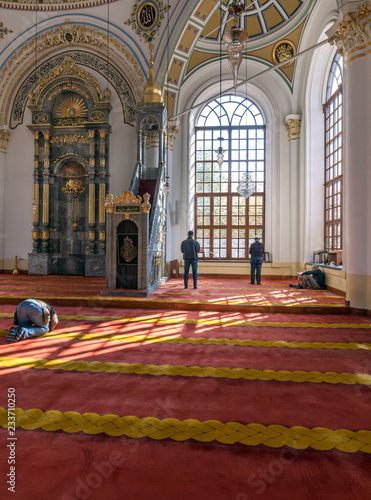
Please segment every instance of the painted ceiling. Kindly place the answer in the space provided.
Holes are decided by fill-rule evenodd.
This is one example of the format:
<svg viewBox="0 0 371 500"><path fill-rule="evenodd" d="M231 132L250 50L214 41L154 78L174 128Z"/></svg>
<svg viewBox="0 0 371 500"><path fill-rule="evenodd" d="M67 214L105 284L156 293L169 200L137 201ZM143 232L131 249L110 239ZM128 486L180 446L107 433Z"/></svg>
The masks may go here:
<svg viewBox="0 0 371 500"><path fill-rule="evenodd" d="M303 5L303 0L246 0L241 2L245 7L245 11L241 18L241 27L247 31L250 39L256 37L263 35L281 26L293 17L300 9ZM228 30L232 24L231 16L228 16L227 8L232 0L222 0L218 8L209 19L201 35L206 39L217 39L219 35L218 27L221 23L225 23L225 29ZM200 5L194 16L201 20L205 19L209 11L215 7L216 0L204 0Z"/></svg>
<svg viewBox="0 0 371 500"><path fill-rule="evenodd" d="M220 59L221 47L223 52L223 59L228 60L226 48L221 41L226 31L230 30L234 23L233 17L227 10L233 0L125 0L119 5L122 17L116 29L126 32L135 28L133 38L135 45L143 47L143 42L150 42L153 38L155 45L155 64L159 73L161 62L167 59L166 69L161 68L159 83L166 88L165 97L170 116L176 113L179 94L185 81L201 68ZM289 62L277 70L292 91L293 86L296 62L288 60L298 52L302 34L308 14L317 0L240 0L245 10L238 19L239 26L247 31L248 39L245 45L244 58L258 61L264 67L273 66L286 60ZM0 0L0 7L8 9L27 10L73 10L115 2L118 0ZM166 8L170 12L165 17L172 27L164 30L159 21L156 25L156 33L152 30L150 39L145 38L146 30L135 23L138 11L146 4L155 5L155 9L162 11ZM0 28L0 39L12 32L13 26L1 23ZM166 33L171 33L171 40L167 38Z"/></svg>
<svg viewBox="0 0 371 500"><path fill-rule="evenodd" d="M239 26L247 31L249 37L245 45L244 58L253 59L260 62L265 66L273 66L297 54L307 14L313 2L306 0L240 0L245 9L239 20ZM184 82L200 68L219 59L222 50L222 58L227 59L226 47L220 42L226 31L230 30L234 23L233 17L228 13L228 7L233 0L200 0L190 16L179 38L168 70L166 83L167 91L168 109L176 110L178 94ZM295 62L288 63L277 70L291 90L293 83L295 68Z"/></svg>

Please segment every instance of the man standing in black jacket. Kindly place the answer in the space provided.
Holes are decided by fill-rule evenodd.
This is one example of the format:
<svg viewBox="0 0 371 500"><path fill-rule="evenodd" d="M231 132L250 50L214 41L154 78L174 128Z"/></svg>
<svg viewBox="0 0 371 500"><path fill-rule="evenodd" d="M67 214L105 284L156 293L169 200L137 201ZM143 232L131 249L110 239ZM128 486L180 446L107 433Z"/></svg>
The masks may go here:
<svg viewBox="0 0 371 500"><path fill-rule="evenodd" d="M289 286L297 289L301 289L309 287L313 289L323 289L325 284L325 274L319 269L317 265L313 265L312 270L301 273L298 278L299 281L298 285L294 285L290 284Z"/></svg>
<svg viewBox="0 0 371 500"><path fill-rule="evenodd" d="M183 253L184 265L184 288L188 289L188 285L189 269L192 265L192 272L194 288L197 289L197 278L198 256L198 252L200 252L200 245L197 241L193 239L193 231L188 231L188 238L181 243L181 252Z"/></svg>
<svg viewBox="0 0 371 500"><path fill-rule="evenodd" d="M249 249L249 254L251 255L250 259L251 271L251 277L250 284L255 284L255 274L256 276L256 281L257 285L261 285L261 271L262 263L264 255L264 247L262 243L261 244L260 239L257 235L254 240Z"/></svg>

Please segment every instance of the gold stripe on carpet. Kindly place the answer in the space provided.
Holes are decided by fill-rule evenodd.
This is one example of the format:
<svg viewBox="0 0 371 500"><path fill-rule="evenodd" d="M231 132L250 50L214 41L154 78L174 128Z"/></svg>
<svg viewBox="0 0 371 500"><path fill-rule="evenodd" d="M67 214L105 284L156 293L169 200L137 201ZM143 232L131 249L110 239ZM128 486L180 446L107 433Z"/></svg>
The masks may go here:
<svg viewBox="0 0 371 500"><path fill-rule="evenodd" d="M334 430L318 427L312 429L299 426L287 427L280 425L242 424L238 422L222 422L215 420L200 421L195 419L180 420L175 418L166 418L162 420L154 417L119 416L114 414L102 415L95 413L86 413L82 414L74 411L62 412L55 410L43 411L39 409L24 410L17 407L13 413L16 419L15 427L20 427L25 430L41 429L49 432L62 431L70 434L80 432L92 435L103 434L114 437L123 436L138 439L146 437L155 440L171 439L177 441L184 441L193 440L201 442L209 442L216 441L225 445L242 444L248 446L255 446L262 445L272 448L278 448L286 446L298 450L304 450L310 448L321 451L337 450L348 453L362 452L367 454L371 454L371 431L364 430L354 431L343 429ZM8 428L8 411L0 406L0 425L4 428Z"/></svg>
<svg viewBox="0 0 371 500"><path fill-rule="evenodd" d="M0 357L0 366L11 368L15 367L56 370L87 372L97 372L131 374L159 376L164 375L168 376L201 377L236 379L267 381L296 382L323 383L353 385L357 384L371 386L371 375L365 373L361 374L309 371L311 372L299 371L246 369L242 368L212 367L187 366L177 365L133 364L95 361L91 362L80 360L76 361L70 360L21 358Z"/></svg>
<svg viewBox="0 0 371 500"><path fill-rule="evenodd" d="M92 321L109 322L113 321L126 323L145 323L168 324L176 325L179 324L191 324L211 326L231 326L278 327L309 328L354 329L371 329L371 323L366 323L361 324L353 323L328 323L286 322L266 322L250 320L209 319L190 319L143 317L132 317L102 316L63 315L57 315L60 320ZM15 313L0 313L0 317L13 318Z"/></svg>
<svg viewBox="0 0 371 500"><path fill-rule="evenodd" d="M190 345L207 345L228 346L251 347L269 347L299 349L329 349L352 350L371 350L371 344L367 343L336 343L328 342L324 343L318 342L280 341L267 341L255 339L204 338L182 337L176 337L176 333L172 339L167 333L165 338L157 334L152 336L147 334L136 335L120 334L108 334L68 333L55 331L50 333L43 338L60 339L71 339L79 341L112 341L116 342L144 344L149 343L164 343ZM7 337L7 331L0 329L0 337Z"/></svg>
<svg viewBox="0 0 371 500"><path fill-rule="evenodd" d="M178 300L160 299L151 299L147 300L152 304L161 304L165 303L178 304L200 304L223 305L244 305L267 306L284 306L288 308L294 306L309 307L309 305L299 301L290 303L276 302L272 302L265 299L258 301L234 300L223 300L219 299L207 300ZM76 304L89 300L98 300L102 302L115 300L116 301L139 302L143 301L143 297L111 296L106 296L94 295L81 297L65 296L53 296L49 297L45 296L40 297L44 300L54 299L55 300L63 300L76 301ZM339 303L317 303L315 304L310 304L310 308L329 307L344 308L344 305ZM13 299L24 300L30 297L28 296L16 295L2 295L0 299Z"/></svg>

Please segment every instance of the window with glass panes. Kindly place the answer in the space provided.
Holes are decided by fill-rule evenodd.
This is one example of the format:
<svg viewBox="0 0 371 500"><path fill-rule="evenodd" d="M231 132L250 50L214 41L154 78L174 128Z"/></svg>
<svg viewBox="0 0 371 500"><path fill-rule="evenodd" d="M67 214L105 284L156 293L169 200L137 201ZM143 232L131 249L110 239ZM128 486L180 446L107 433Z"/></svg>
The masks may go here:
<svg viewBox="0 0 371 500"><path fill-rule="evenodd" d="M265 160L265 126L262 114L256 105L248 99L231 95L227 95L214 100L203 109L198 119L195 134L196 159L195 166L195 196L196 238L200 243L205 258L211 260L245 260L249 258L248 249L257 234L264 241ZM240 182L246 172L250 173L255 191L246 199L239 195L237 191ZM223 163L220 168L216 160L219 146L223 148Z"/></svg>
<svg viewBox="0 0 371 500"><path fill-rule="evenodd" d="M343 128L342 123L343 118L342 85L342 78L343 70L342 57L337 54L333 62L330 72L327 89L327 101L324 106L325 120L325 233L325 251L339 250L343 249L342 240L343 214L343 136L342 132Z"/></svg>

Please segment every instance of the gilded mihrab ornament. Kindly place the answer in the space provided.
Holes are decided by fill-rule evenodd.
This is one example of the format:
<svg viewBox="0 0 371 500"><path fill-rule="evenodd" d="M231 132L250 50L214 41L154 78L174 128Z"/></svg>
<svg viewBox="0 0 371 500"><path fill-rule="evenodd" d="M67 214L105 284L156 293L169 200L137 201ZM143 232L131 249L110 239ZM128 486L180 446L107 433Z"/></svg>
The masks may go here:
<svg viewBox="0 0 371 500"><path fill-rule="evenodd" d="M135 2L131 16L124 24L131 26L136 32L145 42L149 43L153 41L158 32L165 14L168 10L168 6L164 4L164 2L158 0L140 1L141 0Z"/></svg>
<svg viewBox="0 0 371 500"><path fill-rule="evenodd" d="M64 186L61 190L65 193L77 194L78 193L83 193L85 192L85 188L83 184L83 181L79 179L71 179L66 182L65 188Z"/></svg>
<svg viewBox="0 0 371 500"><path fill-rule="evenodd" d="M136 258L137 254L137 249L134 244L133 240L127 236L126 236L124 240L124 244L122 245L120 249L120 253L121 257L126 261L124 262L130 262Z"/></svg>
<svg viewBox="0 0 371 500"><path fill-rule="evenodd" d="M57 105L56 110L56 116L66 118L72 118L86 116L88 110L82 98L74 96L70 96L65 98Z"/></svg>

